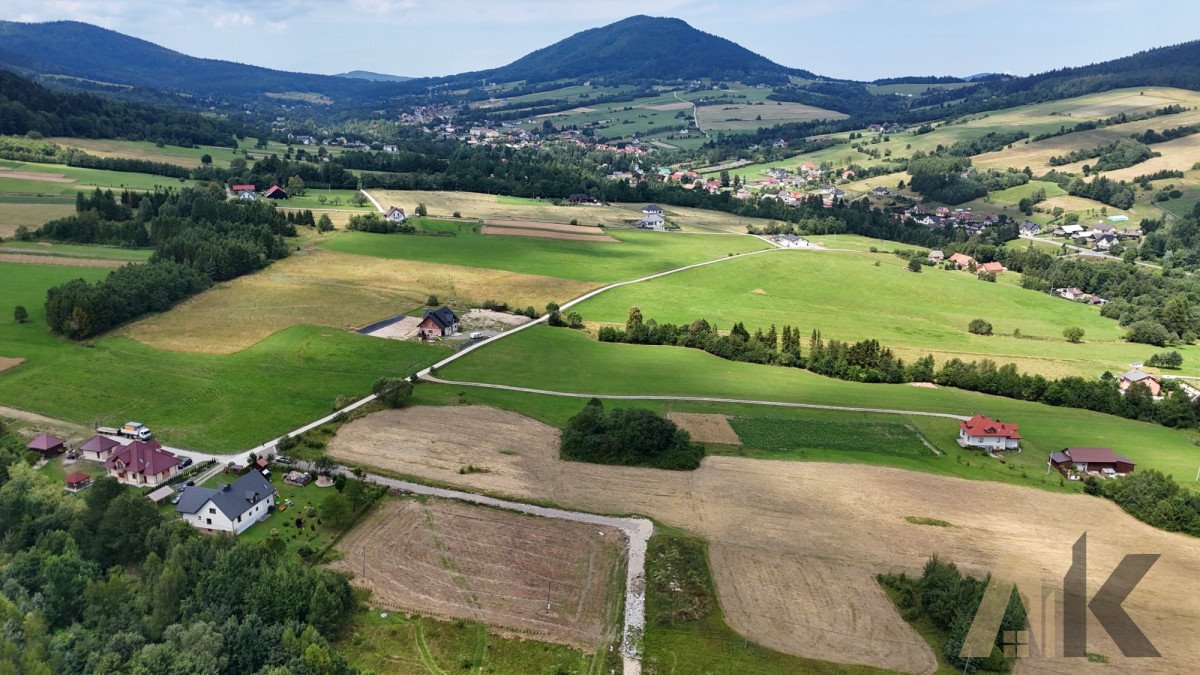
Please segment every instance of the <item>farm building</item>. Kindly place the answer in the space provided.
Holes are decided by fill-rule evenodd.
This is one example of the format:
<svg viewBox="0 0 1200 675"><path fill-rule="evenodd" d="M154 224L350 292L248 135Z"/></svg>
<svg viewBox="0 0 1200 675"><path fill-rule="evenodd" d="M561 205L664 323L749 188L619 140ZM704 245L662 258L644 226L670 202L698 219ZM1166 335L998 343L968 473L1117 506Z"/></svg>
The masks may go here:
<svg viewBox="0 0 1200 675"><path fill-rule="evenodd" d="M958 444L963 448L971 447L994 451L1019 449L1021 437L1016 424L1007 424L978 414L961 423Z"/></svg>
<svg viewBox="0 0 1200 675"><path fill-rule="evenodd" d="M977 266L977 272L984 273L1000 274L1006 271L1006 269L1000 262L990 262Z"/></svg>
<svg viewBox="0 0 1200 675"><path fill-rule="evenodd" d="M114 448L120 447L121 443L106 436L97 434L83 444L80 448L84 458L99 462L107 461L111 455Z"/></svg>
<svg viewBox="0 0 1200 675"><path fill-rule="evenodd" d="M103 466L108 471L108 475L125 484L137 486L156 486L177 475L181 461L174 453L163 450L157 442L152 440L147 442L135 441L115 449Z"/></svg>
<svg viewBox="0 0 1200 675"><path fill-rule="evenodd" d="M288 199L289 197L288 193L282 188L276 185L275 184L264 193L264 197L271 199Z"/></svg>
<svg viewBox="0 0 1200 675"><path fill-rule="evenodd" d="M80 472L74 472L64 477L64 482L66 489L73 492L77 492L89 486L92 478L88 475Z"/></svg>
<svg viewBox="0 0 1200 675"><path fill-rule="evenodd" d="M418 327L418 332L421 337L428 340L451 335L459 331L459 319L446 305L436 310L426 310Z"/></svg>
<svg viewBox="0 0 1200 675"><path fill-rule="evenodd" d="M388 210L384 216L386 220L396 223L402 223L407 220L407 216L403 208L392 206Z"/></svg>
<svg viewBox="0 0 1200 675"><path fill-rule="evenodd" d="M976 265L976 261L973 257L960 253L954 253L947 259L956 265L960 269L970 268L972 265Z"/></svg>
<svg viewBox="0 0 1200 675"><path fill-rule="evenodd" d="M1133 369L1121 375L1118 381L1118 385L1122 395L1133 385L1139 383L1144 385L1149 389L1151 396L1156 397L1161 396L1162 386L1161 381L1152 374L1142 371L1139 365L1135 365Z"/></svg>
<svg viewBox="0 0 1200 675"><path fill-rule="evenodd" d="M189 485L182 492L175 511L190 525L205 532L239 534L256 522L265 518L271 513L275 503L276 489L260 472L252 471L240 477L231 484L222 484L217 489Z"/></svg>
<svg viewBox="0 0 1200 675"><path fill-rule="evenodd" d="M1093 475L1107 478L1123 476L1134 471L1135 463L1131 460L1115 453L1110 448L1066 448L1049 456L1050 465L1068 479L1076 480L1083 475Z"/></svg>
<svg viewBox="0 0 1200 675"><path fill-rule="evenodd" d="M40 453L43 457L48 458L60 453L64 451L65 443L63 440L51 435L43 433L36 436L27 446L29 450Z"/></svg>

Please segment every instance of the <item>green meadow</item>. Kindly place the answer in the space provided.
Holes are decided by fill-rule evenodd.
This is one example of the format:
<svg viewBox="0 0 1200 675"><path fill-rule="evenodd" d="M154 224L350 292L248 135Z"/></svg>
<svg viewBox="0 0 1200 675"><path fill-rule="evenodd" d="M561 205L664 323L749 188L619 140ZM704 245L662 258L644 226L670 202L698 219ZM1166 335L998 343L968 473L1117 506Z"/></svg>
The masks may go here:
<svg viewBox="0 0 1200 675"><path fill-rule="evenodd" d="M993 463L995 471L1013 480L1046 487L1046 455L1067 446L1107 446L1138 461L1139 467L1159 469L1188 485L1194 484L1200 455L1188 432L1081 410L1055 407L952 389L846 382L795 369L727 361L691 348L599 343L581 332L539 326L508 337L443 368L438 375L449 380L484 382L587 394L699 396L949 413L960 415L981 414L1019 424L1025 439L1022 452L1009 455L1005 465L957 450L932 461L945 465L938 472L957 473L957 461ZM950 419L901 416L900 421L912 424L938 448L953 448L958 426ZM898 466L922 467L921 459L875 453L873 461ZM484 396L483 390L447 384L447 388L473 400ZM552 410L580 409L583 399L565 399L569 403L553 403ZM781 409L758 405L753 416L775 416ZM501 405L509 399L520 402L511 392L498 392Z"/></svg>
<svg viewBox="0 0 1200 675"><path fill-rule="evenodd" d="M62 257L69 257L89 259L123 260L133 262L146 262L153 253L153 249L134 249L109 246L57 243L37 241L14 241L0 242L0 252L21 253Z"/></svg>
<svg viewBox="0 0 1200 675"><path fill-rule="evenodd" d="M767 244L757 238L705 236L627 231L608 231L618 242L609 243L504 235L486 235L470 232L451 237L393 235L350 232L321 244L326 248L344 253L495 269L584 281L610 282L631 279L689 264L766 248Z"/></svg>
<svg viewBox="0 0 1200 675"><path fill-rule="evenodd" d="M1016 362L1022 369L1052 375L1099 376L1102 372L1127 370L1130 363L1146 361L1158 348L1123 341L1124 329L1114 320L1102 317L1097 308L1020 288L1018 273L1004 273L996 283L987 283L966 272L924 266L922 273L907 272L905 259L886 253L783 250L685 271L654 280L610 290L575 307L588 322L624 324L630 307L639 306L647 319L682 324L704 317L726 331L737 321L752 330L787 324L800 327L805 339L814 328L827 338L855 341L874 338L908 358L932 353L939 362L952 357ZM1200 347L1189 345L1178 348L1185 355L1183 374L1200 373ZM977 317L993 323L995 334L987 336L969 334L967 324ZM1068 325L1085 329L1083 344L1069 343L1061 334Z"/></svg>
<svg viewBox="0 0 1200 675"><path fill-rule="evenodd" d="M71 181L67 182L6 177L7 171L0 171L0 193L31 195L68 195L73 198L75 192L92 189L96 187L117 191L124 189L148 191L158 187L178 187L191 184L195 182L148 174L73 167L64 165L27 162L5 161L2 165L16 172L59 175Z"/></svg>
<svg viewBox="0 0 1200 675"><path fill-rule="evenodd" d="M125 337L106 336L89 343L74 343L50 334L45 322L43 305L47 288L77 278L96 280L108 273L106 269L0 263L0 356L26 358L26 363L0 373L0 403L83 424L116 423L135 418L151 426L167 444L222 453L244 450L334 410L338 396L359 397L369 392L372 382L384 375L407 375L447 355L445 349L418 344L377 339L327 328L297 326L277 333L246 350L228 355L207 355L156 350ZM12 318L13 306L23 304L31 314L29 323L17 325Z"/></svg>

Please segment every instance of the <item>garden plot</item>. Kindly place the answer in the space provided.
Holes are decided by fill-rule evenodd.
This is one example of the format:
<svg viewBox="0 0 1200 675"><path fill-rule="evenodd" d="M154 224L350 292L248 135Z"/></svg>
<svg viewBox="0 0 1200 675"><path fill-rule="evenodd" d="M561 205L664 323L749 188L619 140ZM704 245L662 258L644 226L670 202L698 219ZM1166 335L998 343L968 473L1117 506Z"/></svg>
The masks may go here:
<svg viewBox="0 0 1200 675"><path fill-rule="evenodd" d="M742 442L725 415L715 414L672 412L667 416L680 427L689 433L693 441L704 443L709 443L741 446Z"/></svg>
<svg viewBox="0 0 1200 675"><path fill-rule="evenodd" d="M422 500L388 500L337 545L344 557L332 566L354 575L352 584L372 591L371 604L400 611L451 619L466 619L484 623L504 633L575 646L594 653L617 638L623 577L622 558L625 541L620 530L586 524L548 519L436 499Z"/></svg>

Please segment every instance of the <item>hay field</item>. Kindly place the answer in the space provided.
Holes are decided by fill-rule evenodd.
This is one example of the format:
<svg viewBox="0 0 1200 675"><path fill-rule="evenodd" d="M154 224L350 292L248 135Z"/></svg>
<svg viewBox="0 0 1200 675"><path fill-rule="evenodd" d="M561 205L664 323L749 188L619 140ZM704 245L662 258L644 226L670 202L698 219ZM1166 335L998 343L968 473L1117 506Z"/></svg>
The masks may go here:
<svg viewBox="0 0 1200 675"><path fill-rule="evenodd" d="M1159 531L1133 519L1110 502L1083 495L1067 495L993 482L968 480L873 466L708 457L694 473L564 462L542 451L496 456L492 449L463 446L457 459L506 468L503 492L516 497L547 499L565 507L602 512L641 513L706 537L720 601L732 628L764 646L805 657L915 672L931 672L936 666L931 649L901 618L874 580L877 573L903 571L915 575L934 552L981 577L1004 557L1058 585L1070 564L1071 546L1087 528L1092 590L1127 552L1163 554L1123 605L1163 654L1163 659L1125 659L1093 618L1089 617L1088 651L1106 656L1115 672L1188 672L1200 669L1200 645L1193 632L1200 619L1200 586L1194 582L1200 551L1194 538ZM381 412L343 427L329 449L334 457L356 459L397 472L476 489L499 489L488 474L460 475L408 430L429 409L413 408ZM530 419L495 441L520 447L529 429L546 439L556 431ZM458 429L472 427L482 408L453 407ZM1025 663L1038 669L1065 670L1075 662L1035 658ZM907 522L907 516L945 519L957 527L928 527Z"/></svg>
<svg viewBox="0 0 1200 675"><path fill-rule="evenodd" d="M0 237L12 237L18 227L24 226L32 230L51 220L66 217L75 213L74 206L70 204L14 203L0 203Z"/></svg>
<svg viewBox="0 0 1200 675"><path fill-rule="evenodd" d="M55 137L47 140L65 147L81 149L92 155L100 157L114 157L144 160L172 164L189 168L200 167L202 155L207 154L211 156L215 167L228 167L230 160L240 156L238 152L230 148L210 146L199 146L191 148L167 145L159 148L153 141L138 141Z"/></svg>
<svg viewBox="0 0 1200 675"><path fill-rule="evenodd" d="M526 228L502 227L491 225L484 225L481 230L481 234L545 238L550 239L558 239L601 243L606 242L611 243L620 241L607 235L577 234L538 228Z"/></svg>
<svg viewBox="0 0 1200 675"><path fill-rule="evenodd" d="M263 271L220 284L165 313L143 319L125 329L125 334L144 344L162 349L213 354L233 353L252 346L277 331L300 324L352 329L421 307L431 293L445 303L468 304L494 299L518 306L543 307L550 299L562 302L594 288L600 284L477 268L375 258L314 249L278 262Z"/></svg>
<svg viewBox="0 0 1200 675"><path fill-rule="evenodd" d="M27 253L20 253L0 252L0 262L83 267L93 267L116 268L129 264L128 261L109 259L95 259Z"/></svg>
<svg viewBox="0 0 1200 675"><path fill-rule="evenodd" d="M467 619L488 625L501 633L574 646L594 653L615 640L619 623L624 537L618 529L542 518L444 500L393 499L381 505L336 546L344 556L330 566L353 575L353 585L372 590L371 603L378 607L447 619Z"/></svg>
<svg viewBox="0 0 1200 675"><path fill-rule="evenodd" d="M691 435L692 440L698 442L731 445L742 445L741 440L730 424L726 415L698 413L670 412L668 418Z"/></svg>
<svg viewBox="0 0 1200 675"><path fill-rule="evenodd" d="M700 125L706 131L723 130L727 131L746 130L753 130L778 124L816 120L838 120L848 118L846 114L798 103L768 101L763 105L741 104L722 104L701 106L697 108Z"/></svg>

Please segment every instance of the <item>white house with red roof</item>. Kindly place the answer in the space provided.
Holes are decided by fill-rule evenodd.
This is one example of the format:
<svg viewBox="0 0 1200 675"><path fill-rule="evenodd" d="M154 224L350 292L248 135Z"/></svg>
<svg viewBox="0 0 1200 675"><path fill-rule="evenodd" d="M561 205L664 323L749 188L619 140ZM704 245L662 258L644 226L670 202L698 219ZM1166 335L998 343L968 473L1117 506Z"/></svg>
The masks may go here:
<svg viewBox="0 0 1200 675"><path fill-rule="evenodd" d="M1018 433L1018 425L1004 423L978 414L961 423L958 440L958 444L963 448L971 447L984 449L990 451L1017 450L1022 436Z"/></svg>
<svg viewBox="0 0 1200 675"><path fill-rule="evenodd" d="M163 450L157 441L136 441L112 450L110 457L103 464L109 475L119 482L129 485L151 487L159 485L177 474L181 460L173 453Z"/></svg>

